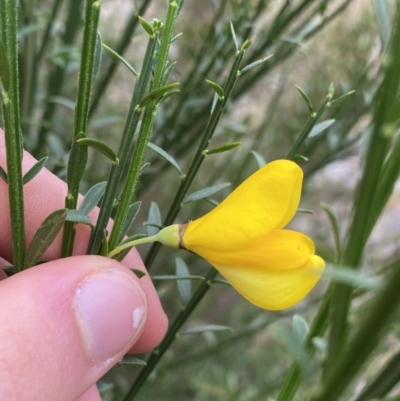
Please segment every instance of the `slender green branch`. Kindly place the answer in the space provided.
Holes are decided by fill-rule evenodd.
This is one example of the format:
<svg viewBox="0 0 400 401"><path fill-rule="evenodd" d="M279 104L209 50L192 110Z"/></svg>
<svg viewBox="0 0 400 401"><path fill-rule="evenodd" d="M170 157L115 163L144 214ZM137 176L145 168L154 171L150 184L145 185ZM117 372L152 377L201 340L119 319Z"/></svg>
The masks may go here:
<svg viewBox="0 0 400 401"><path fill-rule="evenodd" d="M117 244L120 234L128 213L129 207L134 198L139 175L147 150L147 146L151 135L158 105L156 104L157 98L153 102L146 106L142 124L138 139L134 149L131 166L130 164L128 175L117 211L113 227L110 238L109 249L113 249ZM170 0L167 11L166 19L160 46L158 52L153 81L150 90L157 90L162 84L164 71L167 64L168 56L177 16L179 10L176 1Z"/></svg>
<svg viewBox="0 0 400 401"><path fill-rule="evenodd" d="M125 52L131 42L131 37L136 28L138 24L138 16L143 15L151 2L151 0L143 0L139 9L137 12L133 11L123 31L123 33L118 43L115 48L116 53L122 56ZM112 61L105 73L101 77L97 86L97 90L93 96L93 100L90 111L90 115L93 115L98 106L100 101L117 69L119 63L116 61Z"/></svg>
<svg viewBox="0 0 400 401"><path fill-rule="evenodd" d="M23 153L23 141L20 127L19 100L18 37L18 1L14 0L1 0L2 4L0 8L5 15L2 19L2 37L5 38L5 45L9 71L9 83L2 83L8 86L3 91L3 115L5 134L6 153L8 176L9 199L11 223L11 232L13 248L13 261L15 272L22 270L26 251L25 246L24 198L23 191L22 157Z"/></svg>
<svg viewBox="0 0 400 401"><path fill-rule="evenodd" d="M91 92L93 81L93 75L97 30L100 12L100 2L97 0L87 0L85 13L85 23L80 73L79 77L78 94L75 112L73 139L72 147L68 165L67 176L68 193L65 202L65 207L70 210L76 209L79 193L79 186L86 167L87 159L87 146L78 144L77 140L86 136L89 106ZM62 256L64 257L72 255L75 235L75 222L65 221L62 245Z"/></svg>

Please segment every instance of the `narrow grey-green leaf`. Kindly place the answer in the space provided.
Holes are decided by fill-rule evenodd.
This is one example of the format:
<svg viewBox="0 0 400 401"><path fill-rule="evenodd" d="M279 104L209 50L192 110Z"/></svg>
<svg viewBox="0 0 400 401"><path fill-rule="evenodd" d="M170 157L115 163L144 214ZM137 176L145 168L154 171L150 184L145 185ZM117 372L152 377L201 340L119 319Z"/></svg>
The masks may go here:
<svg viewBox="0 0 400 401"><path fill-rule="evenodd" d="M156 152L172 165L179 173L181 175L183 175L183 173L177 161L168 153L161 148L154 144L150 142L148 143L148 147Z"/></svg>
<svg viewBox="0 0 400 401"><path fill-rule="evenodd" d="M321 208L323 209L327 216L329 220L333 234L334 241L335 245L336 257L336 263L340 263L341 259L342 251L341 239L338 220L333 210L329 205L325 203L321 203Z"/></svg>
<svg viewBox="0 0 400 401"><path fill-rule="evenodd" d="M180 37L184 34L182 32L176 35L171 39L171 43L175 42Z"/></svg>
<svg viewBox="0 0 400 401"><path fill-rule="evenodd" d="M5 91L8 92L9 88L9 81L10 77L9 66L6 49L4 44L0 39L0 80Z"/></svg>
<svg viewBox="0 0 400 401"><path fill-rule="evenodd" d="M147 363L144 361L138 358L134 357L130 355L125 355L121 361L117 363L119 364L117 365L132 365L147 366Z"/></svg>
<svg viewBox="0 0 400 401"><path fill-rule="evenodd" d="M225 152L235 148L241 144L241 142L233 142L231 143L225 144L218 147L214 148L210 150L206 150L203 152L207 155L215 154Z"/></svg>
<svg viewBox="0 0 400 401"><path fill-rule="evenodd" d="M347 97L355 93L355 90L352 90L342 95L337 98L332 100L330 103L331 105L337 102L342 100Z"/></svg>
<svg viewBox="0 0 400 401"><path fill-rule="evenodd" d="M49 98L48 97L47 102L52 103L59 104L65 107L71 111L73 112L75 109L75 102L65 97L61 96L53 96Z"/></svg>
<svg viewBox="0 0 400 401"><path fill-rule="evenodd" d="M299 213L309 214L313 215L315 213L312 210L303 208L298 208L297 211Z"/></svg>
<svg viewBox="0 0 400 401"><path fill-rule="evenodd" d="M276 340L280 341L299 364L303 371L305 371L307 367L308 363L308 353L304 345L297 336L294 332L284 325L279 323L272 326L270 330L271 333Z"/></svg>
<svg viewBox="0 0 400 401"><path fill-rule="evenodd" d="M95 80L98 72L102 57L102 42L101 33L97 32L95 48L94 62L93 67L93 78L92 82L94 83Z"/></svg>
<svg viewBox="0 0 400 401"><path fill-rule="evenodd" d="M386 0L374 0L373 3L374 3L375 13L378 25L380 37L382 44L382 49L385 50L388 46L390 41L391 33L391 29L392 23L389 12L388 7Z"/></svg>
<svg viewBox="0 0 400 401"><path fill-rule="evenodd" d="M5 266L2 268L5 273L7 276L8 277L9 277L15 274L15 270L14 266Z"/></svg>
<svg viewBox="0 0 400 401"><path fill-rule="evenodd" d="M311 138L315 137L321 133L335 123L336 120L334 119L329 119L324 121L314 126L309 135L308 134L308 138Z"/></svg>
<svg viewBox="0 0 400 401"><path fill-rule="evenodd" d="M185 204L202 199L206 198L232 185L230 184L232 183L220 183L222 184L217 184L200 190L192 193L185 198L182 203Z"/></svg>
<svg viewBox="0 0 400 401"><path fill-rule="evenodd" d="M368 276L361 272L361 271L346 267L340 266L334 266L324 270L322 278L325 280L337 282L346 284L350 285L354 287L358 287L367 290L378 290L382 285L382 281L379 277L373 276Z"/></svg>
<svg viewBox="0 0 400 401"><path fill-rule="evenodd" d="M308 161L309 159L306 157L302 155L295 155L289 160L291 160L296 163L299 164L301 164Z"/></svg>
<svg viewBox="0 0 400 401"><path fill-rule="evenodd" d="M189 280L199 280L204 281L204 277L200 276L190 275L186 276L168 275L156 275L158 276L153 276L150 278L154 281L171 281L184 280L182 279Z"/></svg>
<svg viewBox="0 0 400 401"><path fill-rule="evenodd" d="M172 83L167 85L166 85L159 88L155 89L147 94L140 102L139 104L139 108L142 108L154 101L156 101L169 91L178 86L180 84L178 83Z"/></svg>
<svg viewBox="0 0 400 401"><path fill-rule="evenodd" d="M193 334L206 332L213 331L229 331L233 332L233 329L229 327L220 325L201 325L203 326L198 326L191 328L189 328L179 333L179 334L183 335L188 334Z"/></svg>
<svg viewBox="0 0 400 401"><path fill-rule="evenodd" d="M302 97L306 104L309 110L311 115L312 115L315 113L314 110L312 103L309 97L308 96L299 86L295 85L295 87Z"/></svg>
<svg viewBox="0 0 400 401"><path fill-rule="evenodd" d="M24 185L26 184L34 178L41 170L44 166L46 162L48 159L48 157L44 157L35 163L28 172L24 175L23 179L23 183Z"/></svg>
<svg viewBox="0 0 400 401"><path fill-rule="evenodd" d="M163 74L162 80L163 84L164 85L165 85L169 78L173 70L177 63L178 62L171 62L166 68Z"/></svg>
<svg viewBox="0 0 400 401"><path fill-rule="evenodd" d="M122 241L123 237L127 234L131 227L138 213L141 206L141 200L130 205L128 211L126 218L120 232L119 237L117 242L118 242Z"/></svg>
<svg viewBox="0 0 400 401"><path fill-rule="evenodd" d="M255 151L251 151L251 152L255 158L258 166L259 168L263 167L266 163L265 159L257 152Z"/></svg>
<svg viewBox="0 0 400 401"><path fill-rule="evenodd" d="M8 183L8 175L2 167L0 165L0 178L1 178L6 182L4 183Z"/></svg>
<svg viewBox="0 0 400 401"><path fill-rule="evenodd" d="M239 47L238 43L237 38L234 27L231 21L230 24L231 33L235 46L236 51L239 51Z"/></svg>
<svg viewBox="0 0 400 401"><path fill-rule="evenodd" d="M151 202L149 210L147 222L151 224L153 224L157 226L161 226L162 224L161 214L158 206L156 202ZM153 226L149 225L147 228L148 232L148 235L151 236L156 235L159 230L159 229Z"/></svg>
<svg viewBox="0 0 400 401"><path fill-rule="evenodd" d="M82 138L77 140L77 143L88 146L98 151L103 154L111 160L114 164L118 164L120 162L119 161L116 154L108 145L101 141L93 138Z"/></svg>
<svg viewBox="0 0 400 401"><path fill-rule="evenodd" d="M107 229L103 230L103 238L100 250L100 255L103 256L107 256L109 252L109 247L107 235Z"/></svg>
<svg viewBox="0 0 400 401"><path fill-rule="evenodd" d="M268 60L273 56L271 55L268 56L263 58L255 61L249 64L242 69L240 70L240 74L241 74L245 73L254 68L262 64Z"/></svg>
<svg viewBox="0 0 400 401"><path fill-rule="evenodd" d="M214 90L219 98L222 99L224 98L224 92L223 88L219 86L219 85L212 81L206 79L206 81Z"/></svg>
<svg viewBox="0 0 400 401"><path fill-rule="evenodd" d="M300 342L304 344L309 330L309 326L307 322L302 316L298 315L293 315L292 327L294 335L298 338Z"/></svg>
<svg viewBox="0 0 400 401"><path fill-rule="evenodd" d="M141 278L147 275L147 273L139 269L134 268L130 268L131 271L139 278Z"/></svg>
<svg viewBox="0 0 400 401"><path fill-rule="evenodd" d="M102 44L102 46L111 56L111 57L125 65L132 74L133 74L136 78L138 74L132 66L121 56L105 44Z"/></svg>
<svg viewBox="0 0 400 401"><path fill-rule="evenodd" d="M85 214L88 215L98 204L105 191L107 184L107 182L101 182L97 184L96 184L90 188L88 192L86 194L81 204L78 209L79 210Z"/></svg>
<svg viewBox="0 0 400 401"><path fill-rule="evenodd" d="M182 304L185 306L189 301L191 297L191 281L187 279L182 279L177 281L178 290L181 298ZM176 275L181 277L190 276L190 272L184 260L178 257L176 259Z"/></svg>
<svg viewBox="0 0 400 401"><path fill-rule="evenodd" d="M154 33L154 30L152 25L142 17L140 16L138 16L139 21L142 26L144 29L149 35L149 36L153 37Z"/></svg>
<svg viewBox="0 0 400 401"><path fill-rule="evenodd" d="M40 257L47 249L52 243L61 229L64 223L65 219L67 215L68 209L60 209L55 211L45 218L45 219L37 230L27 251L24 262L24 268L28 268L34 265L38 261Z"/></svg>
<svg viewBox="0 0 400 401"><path fill-rule="evenodd" d="M327 340L321 337L313 337L311 340L312 343L319 353L323 354L327 351L328 345Z"/></svg>
<svg viewBox="0 0 400 401"><path fill-rule="evenodd" d="M65 219L67 221L73 222L78 224L78 223L91 226L92 227L93 225L87 214L80 210L69 210Z"/></svg>

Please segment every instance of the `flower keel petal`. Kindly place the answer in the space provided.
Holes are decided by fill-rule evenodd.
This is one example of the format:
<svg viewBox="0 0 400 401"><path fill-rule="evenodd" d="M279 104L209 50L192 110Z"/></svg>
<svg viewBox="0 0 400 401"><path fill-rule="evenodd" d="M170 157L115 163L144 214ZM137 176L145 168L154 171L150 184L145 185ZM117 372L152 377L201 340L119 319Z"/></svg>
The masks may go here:
<svg viewBox="0 0 400 401"><path fill-rule="evenodd" d="M308 294L318 281L325 267L325 262L319 257L315 255L311 255L306 264L296 269L282 270L261 269L245 267L230 267L213 265L231 284L241 295L254 304L262 308L270 310L280 310L288 308L299 302Z"/></svg>

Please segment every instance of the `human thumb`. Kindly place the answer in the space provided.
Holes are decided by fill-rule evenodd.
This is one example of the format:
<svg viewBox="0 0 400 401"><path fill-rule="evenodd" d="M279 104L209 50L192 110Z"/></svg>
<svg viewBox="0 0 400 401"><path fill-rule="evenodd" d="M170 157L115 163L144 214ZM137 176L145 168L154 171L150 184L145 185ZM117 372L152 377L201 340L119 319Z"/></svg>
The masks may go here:
<svg viewBox="0 0 400 401"><path fill-rule="evenodd" d="M113 366L117 363L139 338L147 317L147 301L146 296L138 278L118 262L97 256L76 256L46 263L13 276L0 282L0 356L0 399L32 401L43 400L73 401L84 392Z"/></svg>

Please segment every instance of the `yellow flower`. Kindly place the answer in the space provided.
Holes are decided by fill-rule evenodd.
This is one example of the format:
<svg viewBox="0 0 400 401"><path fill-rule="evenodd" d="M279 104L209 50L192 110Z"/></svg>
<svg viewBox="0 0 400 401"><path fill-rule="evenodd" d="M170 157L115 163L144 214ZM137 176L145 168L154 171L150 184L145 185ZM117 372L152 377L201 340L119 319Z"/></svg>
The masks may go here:
<svg viewBox="0 0 400 401"><path fill-rule="evenodd" d="M315 255L315 248L311 239L301 233L283 229L295 215L300 199L303 174L301 168L296 164L287 160L277 160L266 165L247 179L222 202L206 215L185 225L174 225L162 229L152 240L159 241L168 246L184 248L199 255L210 262L231 285L248 300L259 307L271 310L279 310L291 307L303 299L311 290L320 278L325 266L324 260Z"/></svg>

